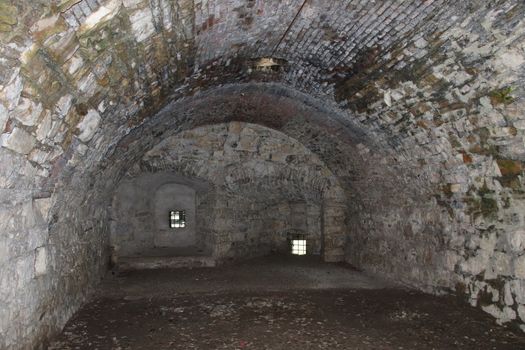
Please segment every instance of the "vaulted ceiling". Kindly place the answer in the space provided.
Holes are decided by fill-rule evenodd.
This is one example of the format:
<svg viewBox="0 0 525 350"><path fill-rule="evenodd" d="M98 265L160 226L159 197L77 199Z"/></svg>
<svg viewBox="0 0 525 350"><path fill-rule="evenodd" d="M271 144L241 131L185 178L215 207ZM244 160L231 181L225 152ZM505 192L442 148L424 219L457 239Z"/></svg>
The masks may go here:
<svg viewBox="0 0 525 350"><path fill-rule="evenodd" d="M398 277L424 288L454 288L461 283L472 297L480 288L478 274L501 250L502 244L481 245L480 231L498 238L524 229L523 166L525 159L525 19L525 4L518 0L401 0L381 1L359 0L274 0L0 0L0 187L8 218L27 209L27 203L37 201L43 223L0 222L4 232L19 232L7 240L4 262L25 258L38 246L50 244L60 277L47 282L58 290L61 283L81 300L69 271L91 270L80 278L87 283L97 276L104 251L109 195L121 178L149 150L165 138L202 125L238 121L261 124L280 131L301 142L338 176L349 200L349 234L354 238L346 259L359 266ZM509 273L492 268L490 278L511 279L525 271L518 261L521 254L509 248ZM21 234L36 225L39 233ZM80 250L85 259L74 260Z"/></svg>

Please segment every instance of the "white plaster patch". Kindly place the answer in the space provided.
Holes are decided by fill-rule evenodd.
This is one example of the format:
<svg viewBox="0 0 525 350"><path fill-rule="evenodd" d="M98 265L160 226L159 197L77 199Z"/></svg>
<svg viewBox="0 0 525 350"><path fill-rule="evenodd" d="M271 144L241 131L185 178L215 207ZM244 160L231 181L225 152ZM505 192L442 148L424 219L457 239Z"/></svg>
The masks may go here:
<svg viewBox="0 0 525 350"><path fill-rule="evenodd" d="M0 238L0 265L4 264L4 263L10 259L10 250L8 244L8 242L9 238Z"/></svg>
<svg viewBox="0 0 525 350"><path fill-rule="evenodd" d="M491 259L488 267L485 271L485 279L492 279L498 276L509 276L512 274L511 270L511 256L501 252L495 252Z"/></svg>
<svg viewBox="0 0 525 350"><path fill-rule="evenodd" d="M34 162L43 165L49 158L49 153L40 149L36 148L29 154L29 159Z"/></svg>
<svg viewBox="0 0 525 350"><path fill-rule="evenodd" d="M173 18L171 9L171 5L169 1L165 0L161 0L162 13L162 17L164 28L168 28L167 29L171 28L172 24L172 18Z"/></svg>
<svg viewBox="0 0 525 350"><path fill-rule="evenodd" d="M461 184L451 184L450 186L450 190L452 193L456 193L460 192L461 188Z"/></svg>
<svg viewBox="0 0 525 350"><path fill-rule="evenodd" d="M479 251L477 255L461 263L461 270L472 275L477 275L486 269L487 264L489 259L487 252L483 251Z"/></svg>
<svg viewBox="0 0 525 350"><path fill-rule="evenodd" d="M77 126L80 131L78 138L83 142L87 142L91 140L97 130L99 124L101 119L99 113L94 110L89 110L87 114L81 122Z"/></svg>
<svg viewBox="0 0 525 350"><path fill-rule="evenodd" d="M20 57L21 62L24 64L30 63L29 62L32 56L32 54L35 50L37 48L37 44L32 44L32 45L25 49L22 53Z"/></svg>
<svg viewBox="0 0 525 350"><path fill-rule="evenodd" d="M487 306L482 306L483 311L484 311L490 314L497 319L497 324L502 324L510 321L516 318L516 312L512 309L508 307L506 307L502 310L496 306L494 305L489 305Z"/></svg>
<svg viewBox="0 0 525 350"><path fill-rule="evenodd" d="M21 289L31 280L34 275L34 268L33 270L34 262L34 258L33 254L28 254L19 258L16 262L16 277L17 289Z"/></svg>
<svg viewBox="0 0 525 350"><path fill-rule="evenodd" d="M446 269L450 271L454 271L456 265L460 259L460 257L456 252L452 251L448 250L450 251L446 251L445 255L444 262Z"/></svg>
<svg viewBox="0 0 525 350"><path fill-rule="evenodd" d="M507 282L504 286L504 301L507 306L512 306L514 303L514 301L511 290L511 286L509 282Z"/></svg>
<svg viewBox="0 0 525 350"><path fill-rule="evenodd" d="M101 101L98 106L97 108L100 113L102 113L106 110L105 101Z"/></svg>
<svg viewBox="0 0 525 350"><path fill-rule="evenodd" d="M521 304L525 304L525 280L511 280L509 282L512 293L515 295L516 302L520 303Z"/></svg>

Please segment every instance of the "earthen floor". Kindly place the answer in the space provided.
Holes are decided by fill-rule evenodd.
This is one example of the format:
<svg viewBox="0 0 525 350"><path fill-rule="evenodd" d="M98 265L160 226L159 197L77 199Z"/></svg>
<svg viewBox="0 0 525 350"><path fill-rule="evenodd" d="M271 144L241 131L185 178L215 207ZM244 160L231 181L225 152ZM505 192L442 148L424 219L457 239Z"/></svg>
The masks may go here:
<svg viewBox="0 0 525 350"><path fill-rule="evenodd" d="M343 265L322 263L312 258L297 258L271 257L251 260L233 265L209 268L127 272L108 277L92 300L69 321L60 337L48 348L53 349L121 349L395 349L525 349L525 335L511 327L498 326L491 317L480 310L471 307L454 297L437 297L424 294L373 278Z"/></svg>

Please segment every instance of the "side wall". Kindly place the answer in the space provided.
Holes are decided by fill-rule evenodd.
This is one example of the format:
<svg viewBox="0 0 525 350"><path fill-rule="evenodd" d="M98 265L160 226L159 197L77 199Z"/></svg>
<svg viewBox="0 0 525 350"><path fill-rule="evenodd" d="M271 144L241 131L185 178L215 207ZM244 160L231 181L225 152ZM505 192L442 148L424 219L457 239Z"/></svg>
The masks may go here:
<svg viewBox="0 0 525 350"><path fill-rule="evenodd" d="M156 174L147 174L122 181L115 192L112 208L111 235L111 244L117 256L130 256L146 253L157 247L174 247L181 248L188 247L205 248L205 242L210 240L209 236L204 235L198 230L199 225L196 219L197 203L200 197L206 195L209 186L206 182L167 173L160 173ZM187 227L174 229L169 228L168 214L170 210L176 210L181 209L186 210L187 220Z"/></svg>

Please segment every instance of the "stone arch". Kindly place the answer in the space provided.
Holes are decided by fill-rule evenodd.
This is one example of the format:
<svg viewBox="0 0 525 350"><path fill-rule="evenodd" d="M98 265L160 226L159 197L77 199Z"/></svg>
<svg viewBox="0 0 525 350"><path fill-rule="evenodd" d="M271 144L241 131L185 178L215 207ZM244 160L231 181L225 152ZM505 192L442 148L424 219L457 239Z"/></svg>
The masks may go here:
<svg viewBox="0 0 525 350"><path fill-rule="evenodd" d="M234 122L227 124L218 124L203 126L172 135L150 149L131 171L133 177L146 173L173 173L188 177L194 177L210 183L215 187L224 187L226 192L239 193L254 196L263 196L268 193L278 191L295 200L315 201L322 208L323 222L321 229L322 245L322 255L327 262L343 261L347 234L346 229L346 198L337 178L329 171L320 159L305 148L300 143L277 131L253 124ZM178 137L184 138L188 134L198 134L201 138L195 138L195 142L207 141L205 135L220 135L227 129L249 130L254 134L236 141L245 145L238 146L254 150L261 138L259 134L264 133L264 137L274 139L277 145L272 150L277 152L291 144L294 150L289 152L299 159L294 168L285 167L287 160L284 155L267 153L263 155L274 159L271 163L261 155L246 159L242 163L230 163L230 171L222 165L217 165L212 153L219 150L212 147L196 147L186 143L184 148L179 146ZM251 163L266 161L266 167L261 174L257 169L257 163ZM177 152L192 154L190 159L181 158ZM195 151L210 152L200 157ZM302 161L308 161L306 169L301 167ZM217 177L219 168L221 175L226 171L224 177Z"/></svg>

